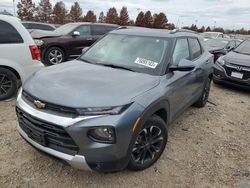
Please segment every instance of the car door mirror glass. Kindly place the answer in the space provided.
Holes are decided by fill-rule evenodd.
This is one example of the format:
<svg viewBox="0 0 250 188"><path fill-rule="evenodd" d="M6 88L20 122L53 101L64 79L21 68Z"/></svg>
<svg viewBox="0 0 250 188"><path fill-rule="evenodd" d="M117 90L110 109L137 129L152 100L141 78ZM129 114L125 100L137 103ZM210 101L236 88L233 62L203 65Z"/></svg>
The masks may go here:
<svg viewBox="0 0 250 188"><path fill-rule="evenodd" d="M80 36L80 32L78 31L74 31L72 36Z"/></svg>
<svg viewBox="0 0 250 188"><path fill-rule="evenodd" d="M189 71L194 69L195 68L195 64L191 61L186 59L182 59L178 64L179 65L174 65L170 66L170 70L175 71Z"/></svg>

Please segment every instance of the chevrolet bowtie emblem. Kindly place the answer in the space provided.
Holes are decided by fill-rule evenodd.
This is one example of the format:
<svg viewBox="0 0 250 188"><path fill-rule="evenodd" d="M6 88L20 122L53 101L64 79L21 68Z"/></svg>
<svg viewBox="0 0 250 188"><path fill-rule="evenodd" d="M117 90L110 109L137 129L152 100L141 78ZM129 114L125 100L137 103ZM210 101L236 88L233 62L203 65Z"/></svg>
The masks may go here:
<svg viewBox="0 0 250 188"><path fill-rule="evenodd" d="M34 104L38 109L44 109L45 108L45 104L38 100L36 100L35 99Z"/></svg>

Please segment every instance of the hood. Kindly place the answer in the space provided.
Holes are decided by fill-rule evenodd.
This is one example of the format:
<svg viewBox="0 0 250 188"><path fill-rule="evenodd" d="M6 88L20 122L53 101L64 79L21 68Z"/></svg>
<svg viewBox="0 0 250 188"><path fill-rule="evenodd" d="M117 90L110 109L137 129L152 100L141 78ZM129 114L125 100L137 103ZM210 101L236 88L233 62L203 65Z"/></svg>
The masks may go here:
<svg viewBox="0 0 250 188"><path fill-rule="evenodd" d="M230 63L239 65L246 66L250 67L250 55L248 55L237 53L233 51L232 51L228 53L224 58L225 61Z"/></svg>
<svg viewBox="0 0 250 188"><path fill-rule="evenodd" d="M88 107L102 107L124 105L130 103L132 98L149 90L158 85L160 80L159 76L156 76L119 69L86 63L81 61L74 60L73 61L42 69L26 82L23 87L25 91L42 101L67 107L79 108Z"/></svg>
<svg viewBox="0 0 250 188"><path fill-rule="evenodd" d="M37 30L31 30L30 33L33 39L49 38L52 37L58 37L61 36L52 31Z"/></svg>
<svg viewBox="0 0 250 188"><path fill-rule="evenodd" d="M207 46L207 48L209 52L220 51L224 49L224 48L217 47Z"/></svg>

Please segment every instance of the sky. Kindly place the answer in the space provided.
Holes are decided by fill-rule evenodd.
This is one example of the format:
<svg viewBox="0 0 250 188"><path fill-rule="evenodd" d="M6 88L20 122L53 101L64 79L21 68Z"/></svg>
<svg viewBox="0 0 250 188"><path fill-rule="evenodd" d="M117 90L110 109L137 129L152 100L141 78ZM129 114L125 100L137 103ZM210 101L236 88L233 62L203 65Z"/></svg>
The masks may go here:
<svg viewBox="0 0 250 188"><path fill-rule="evenodd" d="M243 27L246 29L250 30L250 0L78 0L85 15L88 10L93 10L98 16L101 11L106 12L111 7L116 7L119 12L122 6L127 6L129 14L131 19L135 19L139 11L145 11L149 10L153 13L163 12L167 15L169 22L173 23L180 27L185 26L189 26L192 24L196 24L200 27L203 25L212 27L222 27L228 29L239 29ZM0 0L0 11L6 10L13 13L13 0ZM69 10L75 0L63 0ZM60 0L50 0L53 5ZM32 0L37 4L41 0ZM15 5L16 5L19 0L15 0Z"/></svg>

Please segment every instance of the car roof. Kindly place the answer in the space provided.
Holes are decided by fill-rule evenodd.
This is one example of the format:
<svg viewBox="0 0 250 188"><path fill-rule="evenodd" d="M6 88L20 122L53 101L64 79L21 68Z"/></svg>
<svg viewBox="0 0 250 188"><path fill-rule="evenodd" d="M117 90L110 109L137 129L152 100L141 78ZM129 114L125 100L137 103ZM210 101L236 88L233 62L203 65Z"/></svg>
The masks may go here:
<svg viewBox="0 0 250 188"><path fill-rule="evenodd" d="M178 37L183 37L188 36L200 38L200 36L195 32L188 30L175 30L159 29L155 29L139 27L126 27L111 31L110 33L118 34L133 35L140 36L157 37Z"/></svg>
<svg viewBox="0 0 250 188"><path fill-rule="evenodd" d="M113 24L101 23L87 22L72 22L67 24L81 25L90 25L88 24L95 25L108 26L119 27L119 25Z"/></svg>

